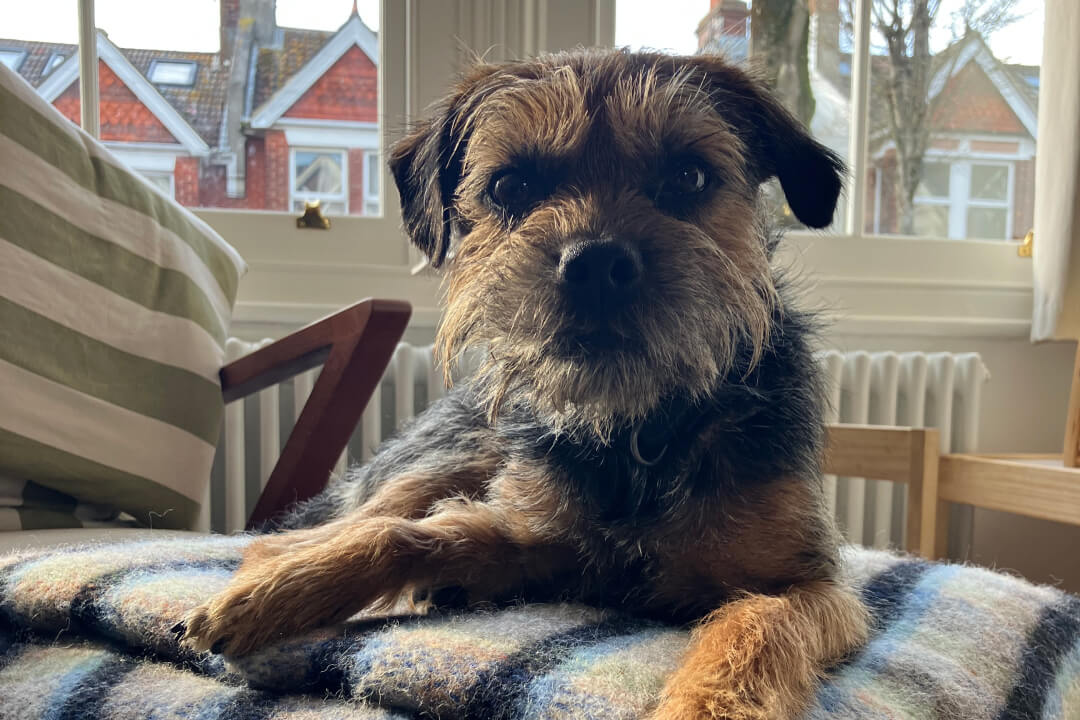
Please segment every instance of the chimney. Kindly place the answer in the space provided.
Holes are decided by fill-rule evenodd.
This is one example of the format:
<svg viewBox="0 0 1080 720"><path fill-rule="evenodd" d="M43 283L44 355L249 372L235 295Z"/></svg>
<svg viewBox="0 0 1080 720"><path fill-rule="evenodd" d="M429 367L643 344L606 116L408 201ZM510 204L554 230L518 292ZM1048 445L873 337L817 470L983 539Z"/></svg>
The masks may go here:
<svg viewBox="0 0 1080 720"><path fill-rule="evenodd" d="M276 27L276 0L244 0L243 4L246 15L254 21L254 33L256 42L261 45L271 43Z"/></svg>
<svg viewBox="0 0 1080 720"><path fill-rule="evenodd" d="M220 39L219 55L223 58L231 58L235 38L240 8L240 0L220 0L220 23L219 27Z"/></svg>
<svg viewBox="0 0 1080 720"><path fill-rule="evenodd" d="M276 0L220 0L220 56L224 59L231 59L237 40L238 28L253 29L256 41L261 44L271 43L276 24Z"/></svg>

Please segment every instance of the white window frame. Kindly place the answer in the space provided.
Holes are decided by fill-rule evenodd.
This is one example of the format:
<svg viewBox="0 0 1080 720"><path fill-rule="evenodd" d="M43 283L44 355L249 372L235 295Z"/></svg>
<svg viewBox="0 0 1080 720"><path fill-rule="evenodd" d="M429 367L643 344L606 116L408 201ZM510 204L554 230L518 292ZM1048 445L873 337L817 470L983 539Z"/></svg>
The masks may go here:
<svg viewBox="0 0 1080 720"><path fill-rule="evenodd" d="M164 59L155 59L151 61L147 76L150 82L155 85L161 85L173 87L192 87L197 79L198 69L198 63L193 61ZM188 79L183 82L171 82L153 79L158 68L165 66L182 67L188 71Z"/></svg>
<svg viewBox="0 0 1080 720"><path fill-rule="evenodd" d="M342 216L347 216L349 212L349 197L350 193L349 178L349 154L347 149L339 148L313 147L298 146L289 148L289 210L294 213L303 211L295 208L295 203L318 200L324 205L330 202L341 203L343 207ZM339 194L323 193L296 190L296 155L299 151L325 155L337 154L341 158L342 180L342 189Z"/></svg>
<svg viewBox="0 0 1080 720"><path fill-rule="evenodd" d="M1025 338L1030 328L1031 266L1016 257L1015 244L993 241L900 237L866 233L868 150L870 0L855 0L855 27L849 163L848 204L842 233L791 232L778 259L794 264L815 278L818 298L836 309L834 331L864 335ZM439 318L438 279L428 272L409 272L422 264L423 256L403 240L396 188L384 162L380 182L382 215L336 217L327 231L296 230L295 213L211 209L195 211L239 250L252 268L241 290L234 327L257 326L261 334L310 320L355 298L358 281L366 294L409 299L414 305L413 322L432 328ZM475 47L494 59L578 45L614 45L615 0L507 0L499 12L482 0L446 3L441 0L381 0L378 77L379 155L385 159L388 147L445 89ZM81 16L89 6L89 20L80 21L80 34L92 39L92 0L79 0Z"/></svg>
<svg viewBox="0 0 1080 720"><path fill-rule="evenodd" d="M379 175L381 171L381 165L380 156L377 150L365 150L363 154L363 215L379 215L381 210L378 188ZM368 213L370 208L372 212Z"/></svg>
<svg viewBox="0 0 1080 720"><path fill-rule="evenodd" d="M175 198L175 176L173 172L155 171L142 170L138 172L153 185L159 189L157 185L153 183L153 178L166 178L168 181L168 189L167 193L170 198Z"/></svg>
<svg viewBox="0 0 1080 720"><path fill-rule="evenodd" d="M13 56L16 58L12 64L2 63L17 73L19 69L25 61L28 54L26 50L11 48L4 48L0 47L0 53L7 55Z"/></svg>

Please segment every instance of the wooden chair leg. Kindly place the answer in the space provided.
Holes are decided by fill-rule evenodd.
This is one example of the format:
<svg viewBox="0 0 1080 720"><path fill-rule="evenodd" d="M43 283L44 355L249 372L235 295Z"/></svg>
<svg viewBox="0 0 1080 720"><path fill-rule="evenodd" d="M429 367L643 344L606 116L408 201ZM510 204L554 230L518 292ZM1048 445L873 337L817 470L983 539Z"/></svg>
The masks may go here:
<svg viewBox="0 0 1080 720"><path fill-rule="evenodd" d="M937 430L919 430L912 433L910 465L911 474L907 487L908 506L907 510L906 549L910 552L919 554L929 559L934 559L937 551L938 512L937 489L939 454L939 442Z"/></svg>
<svg viewBox="0 0 1080 720"><path fill-rule="evenodd" d="M936 502L936 524L934 554L932 559L946 559L948 556L948 545L951 504L940 500Z"/></svg>

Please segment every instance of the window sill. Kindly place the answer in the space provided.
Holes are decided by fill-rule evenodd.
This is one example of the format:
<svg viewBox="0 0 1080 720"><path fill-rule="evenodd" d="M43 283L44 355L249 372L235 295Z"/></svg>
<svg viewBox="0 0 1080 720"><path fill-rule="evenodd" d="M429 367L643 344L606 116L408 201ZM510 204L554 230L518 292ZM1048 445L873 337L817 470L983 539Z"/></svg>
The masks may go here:
<svg viewBox="0 0 1080 720"><path fill-rule="evenodd" d="M896 236L850 237L793 231L783 241L778 259L803 297L803 304L824 311L832 335L1021 339L1029 335L1032 304L1031 260L1018 257L1016 243L926 239ZM429 332L439 321L440 275L431 271L412 273L413 258L395 218L367 219L342 218L328 231L295 231L289 214L209 212L199 213L234 245L251 267L240 287L233 332L243 338L279 335L367 296L405 299L414 305L413 327Z"/></svg>

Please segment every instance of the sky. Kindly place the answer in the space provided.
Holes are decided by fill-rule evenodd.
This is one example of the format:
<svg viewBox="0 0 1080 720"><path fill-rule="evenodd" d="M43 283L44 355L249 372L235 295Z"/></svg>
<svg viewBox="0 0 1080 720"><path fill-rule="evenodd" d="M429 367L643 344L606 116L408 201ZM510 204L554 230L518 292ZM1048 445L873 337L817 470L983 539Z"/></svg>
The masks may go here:
<svg viewBox="0 0 1080 720"><path fill-rule="evenodd" d="M96 22L119 47L172 49L213 52L218 46L218 0L96 0ZM616 0L616 44L692 53L696 48L695 28L708 9L710 0ZM0 0L0 37L9 37L73 43L77 36L77 0ZM1024 18L991 38L991 49L1004 61L1039 65L1042 45L1042 17L1044 0L1019 0L1018 11ZM353 0L278 0L278 23L283 26L335 30L348 18ZM358 0L360 15L372 29L378 30L379 0ZM943 0L942 14L947 17L963 0ZM949 31L943 28L936 39L939 45L949 40Z"/></svg>
<svg viewBox="0 0 1080 720"><path fill-rule="evenodd" d="M644 47L687 54L697 49L696 26L708 11L710 0L616 0L615 44L639 48ZM1037 65L1041 62L1044 0L1019 0L1015 12L1023 18L991 38L990 45L996 56L1007 62ZM962 0L943 0L939 17L945 21L962 4ZM936 38L932 38L939 47L951 41L951 32L946 23L942 24Z"/></svg>

